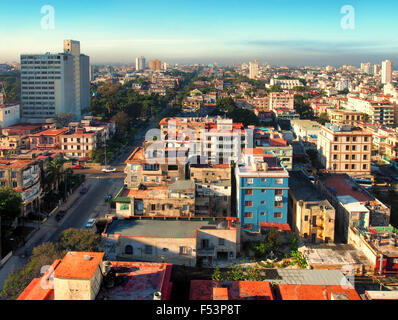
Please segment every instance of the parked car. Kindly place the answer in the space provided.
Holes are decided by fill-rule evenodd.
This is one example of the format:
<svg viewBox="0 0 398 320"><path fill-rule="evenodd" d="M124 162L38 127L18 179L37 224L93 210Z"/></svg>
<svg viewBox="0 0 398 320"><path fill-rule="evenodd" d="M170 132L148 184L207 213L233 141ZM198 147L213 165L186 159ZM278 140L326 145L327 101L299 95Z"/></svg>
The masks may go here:
<svg viewBox="0 0 398 320"><path fill-rule="evenodd" d="M57 222L59 221L65 216L66 212L65 210L60 210L56 213L55 218Z"/></svg>
<svg viewBox="0 0 398 320"><path fill-rule="evenodd" d="M77 165L72 166L72 169L84 169L84 167L79 164L75 164Z"/></svg>
<svg viewBox="0 0 398 320"><path fill-rule="evenodd" d="M87 193L88 192L88 188L87 187L83 187L80 191L80 195L81 193L82 195Z"/></svg>
<svg viewBox="0 0 398 320"><path fill-rule="evenodd" d="M107 202L111 200L113 196L113 194L107 194L104 198L105 202Z"/></svg>
<svg viewBox="0 0 398 320"><path fill-rule="evenodd" d="M92 218L88 220L85 226L86 229L91 228L95 223L95 219Z"/></svg>
<svg viewBox="0 0 398 320"><path fill-rule="evenodd" d="M115 172L116 170L116 168L112 168L111 167L107 168L103 168L102 171L105 172L109 173L110 172Z"/></svg>

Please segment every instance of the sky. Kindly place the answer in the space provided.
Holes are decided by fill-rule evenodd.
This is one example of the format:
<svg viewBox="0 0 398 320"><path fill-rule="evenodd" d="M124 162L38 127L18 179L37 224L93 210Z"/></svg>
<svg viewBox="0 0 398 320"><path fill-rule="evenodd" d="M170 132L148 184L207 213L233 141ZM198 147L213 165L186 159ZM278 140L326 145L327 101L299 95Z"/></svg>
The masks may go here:
<svg viewBox="0 0 398 320"><path fill-rule="evenodd" d="M396 17L398 0L271 0L150 0L44 0L1 0L0 23L0 62L18 62L21 53L62 52L63 39L80 40L82 53L89 55L92 63L124 63L133 64L136 56L145 56L148 61L156 58L169 63L208 63L231 64L247 62L256 59L261 63L269 63L273 65L327 65L338 66L344 64L358 65L362 62L380 63L389 58L398 68L398 21ZM51 6L54 10L54 28L47 22L48 11L41 12L43 6ZM351 6L350 11L342 11L346 5Z"/></svg>

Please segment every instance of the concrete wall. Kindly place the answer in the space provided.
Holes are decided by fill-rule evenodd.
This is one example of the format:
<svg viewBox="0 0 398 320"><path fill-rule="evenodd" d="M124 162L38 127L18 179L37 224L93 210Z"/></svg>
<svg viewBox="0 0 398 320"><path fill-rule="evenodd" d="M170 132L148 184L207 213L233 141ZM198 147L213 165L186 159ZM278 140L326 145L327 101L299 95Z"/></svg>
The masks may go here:
<svg viewBox="0 0 398 320"><path fill-rule="evenodd" d="M99 291L102 280L102 274L99 266L91 279L72 279L54 278L54 300L94 300Z"/></svg>

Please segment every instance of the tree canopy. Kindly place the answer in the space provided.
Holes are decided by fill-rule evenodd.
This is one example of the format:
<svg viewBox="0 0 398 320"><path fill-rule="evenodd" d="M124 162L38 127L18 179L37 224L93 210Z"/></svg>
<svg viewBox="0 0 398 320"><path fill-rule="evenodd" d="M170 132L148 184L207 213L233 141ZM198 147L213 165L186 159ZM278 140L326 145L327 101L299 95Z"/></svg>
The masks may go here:
<svg viewBox="0 0 398 320"><path fill-rule="evenodd" d="M11 188L0 188L0 216L5 220L12 220L20 214L21 206L22 202L21 195L17 192L15 191Z"/></svg>

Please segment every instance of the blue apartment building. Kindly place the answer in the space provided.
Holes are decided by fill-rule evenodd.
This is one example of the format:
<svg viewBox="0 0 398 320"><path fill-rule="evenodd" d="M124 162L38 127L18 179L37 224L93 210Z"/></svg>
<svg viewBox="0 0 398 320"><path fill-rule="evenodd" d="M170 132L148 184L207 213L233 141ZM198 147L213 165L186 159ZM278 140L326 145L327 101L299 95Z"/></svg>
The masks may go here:
<svg viewBox="0 0 398 320"><path fill-rule="evenodd" d="M260 148L245 148L242 153L242 161L237 166L235 171L237 194L237 215L240 220L242 230L247 232L258 233L263 229L276 228L280 230L290 230L288 223L288 193L289 187L288 182L289 176L288 172L279 161L274 153L266 153Z"/></svg>

